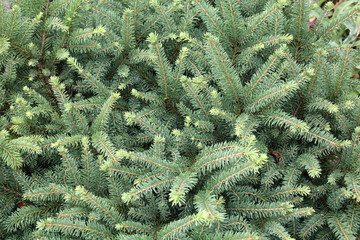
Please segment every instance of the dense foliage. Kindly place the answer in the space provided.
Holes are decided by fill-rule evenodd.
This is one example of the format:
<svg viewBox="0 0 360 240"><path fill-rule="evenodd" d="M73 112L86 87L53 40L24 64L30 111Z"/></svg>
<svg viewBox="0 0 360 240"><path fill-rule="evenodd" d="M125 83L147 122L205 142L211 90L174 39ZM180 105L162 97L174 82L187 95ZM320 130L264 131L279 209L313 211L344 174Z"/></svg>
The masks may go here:
<svg viewBox="0 0 360 240"><path fill-rule="evenodd" d="M346 43L334 46L329 42L345 22L359 14L359 8L353 8L327 21L325 15L309 27L310 6L307 0L246 0L13 0L12 11L0 10L0 239L7 239L214 239L339 239L354 240L360 238L360 115L358 81L353 75L353 70L359 60L359 49Z"/></svg>

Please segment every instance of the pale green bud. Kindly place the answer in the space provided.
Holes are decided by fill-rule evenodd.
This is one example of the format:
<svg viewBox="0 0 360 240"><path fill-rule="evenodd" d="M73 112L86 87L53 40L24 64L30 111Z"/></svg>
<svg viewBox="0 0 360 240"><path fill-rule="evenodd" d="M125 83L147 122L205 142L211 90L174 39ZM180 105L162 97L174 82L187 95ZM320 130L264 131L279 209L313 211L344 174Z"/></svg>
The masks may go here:
<svg viewBox="0 0 360 240"><path fill-rule="evenodd" d="M170 33L167 37L168 39L172 39L173 40L177 38L177 35L173 33Z"/></svg>
<svg viewBox="0 0 360 240"><path fill-rule="evenodd" d="M123 193L121 199L125 202L130 202L132 198L131 194L129 193Z"/></svg>
<svg viewBox="0 0 360 240"><path fill-rule="evenodd" d="M337 105L333 104L332 104L328 106L329 112L334 113L338 112L339 109Z"/></svg>
<svg viewBox="0 0 360 240"><path fill-rule="evenodd" d="M105 171L109 169L109 167L110 169L112 165L111 161L106 161L100 166L100 170L103 171Z"/></svg>
<svg viewBox="0 0 360 240"><path fill-rule="evenodd" d="M185 127L190 127L191 121L192 121L191 117L187 116L185 118Z"/></svg>
<svg viewBox="0 0 360 240"><path fill-rule="evenodd" d="M37 21L41 19L43 17L44 13L43 12L39 12L39 13L36 17L36 19Z"/></svg>
<svg viewBox="0 0 360 240"><path fill-rule="evenodd" d="M160 136L155 136L154 141L154 143L158 144L165 143L165 138Z"/></svg>
<svg viewBox="0 0 360 240"><path fill-rule="evenodd" d="M112 96L113 97L115 101L121 98L120 94L118 93L113 93Z"/></svg>
<svg viewBox="0 0 360 240"><path fill-rule="evenodd" d="M172 132L172 134L176 136L180 136L181 134L180 130L178 129L174 129Z"/></svg>
<svg viewBox="0 0 360 240"><path fill-rule="evenodd" d="M35 44L32 42L28 44L28 47L32 50L36 49L35 48Z"/></svg>
<svg viewBox="0 0 360 240"><path fill-rule="evenodd" d="M347 197L351 197L352 195L352 191L346 190L344 190L343 193L344 196Z"/></svg>
<svg viewBox="0 0 360 240"><path fill-rule="evenodd" d="M188 79L186 76L181 76L180 78L180 82L185 83L189 80Z"/></svg>
<svg viewBox="0 0 360 240"><path fill-rule="evenodd" d="M287 47L286 46L284 43L283 45L282 45L276 50L274 54L278 57L280 57L284 55L285 55L285 51Z"/></svg>
<svg viewBox="0 0 360 240"><path fill-rule="evenodd" d="M155 33L150 33L147 39L148 42L155 44L156 43L158 39L158 35Z"/></svg>
<svg viewBox="0 0 360 240"><path fill-rule="evenodd" d="M125 78L129 76L130 70L128 66L126 65L121 65L118 70L118 73L120 77L124 77Z"/></svg>
<svg viewBox="0 0 360 240"><path fill-rule="evenodd" d="M64 105L65 109L66 112L70 111L72 108L73 107L71 103L68 103Z"/></svg>
<svg viewBox="0 0 360 240"><path fill-rule="evenodd" d="M61 84L58 85L59 89L65 89L65 85L61 83Z"/></svg>
<svg viewBox="0 0 360 240"><path fill-rule="evenodd" d="M330 1L331 2L327 2L324 7L325 10L328 11L332 11L330 10L334 9L334 3Z"/></svg>
<svg viewBox="0 0 360 240"><path fill-rule="evenodd" d="M289 42L293 40L293 36L291 35L289 35L284 38L285 41L289 41Z"/></svg>
<svg viewBox="0 0 360 240"><path fill-rule="evenodd" d="M73 198L70 194L66 193L64 196L64 200L67 201L71 200Z"/></svg>
<svg viewBox="0 0 360 240"><path fill-rule="evenodd" d="M209 221L211 218L208 212L206 211L201 211L196 215L195 219L198 220Z"/></svg>
<svg viewBox="0 0 360 240"><path fill-rule="evenodd" d="M209 113L212 115L217 116L221 115L223 116L226 114L224 112L219 109L216 108L212 108Z"/></svg>
<svg viewBox="0 0 360 240"><path fill-rule="evenodd" d="M33 112L29 111L28 110L25 114L30 120L33 116L34 115Z"/></svg>
<svg viewBox="0 0 360 240"><path fill-rule="evenodd" d="M65 154L69 151L63 146L59 146L61 147L58 147L58 151L63 154Z"/></svg>
<svg viewBox="0 0 360 240"><path fill-rule="evenodd" d="M63 49L59 49L56 53L56 57L60 60L64 60L68 58L69 58L70 52L69 54L68 50L61 48Z"/></svg>
<svg viewBox="0 0 360 240"><path fill-rule="evenodd" d="M123 149L119 150L116 152L116 156L120 158L127 157L130 155L126 150L121 150Z"/></svg>
<svg viewBox="0 0 360 240"><path fill-rule="evenodd" d="M75 63L75 58L71 57L68 57L67 60L68 63L72 65L76 64Z"/></svg>
<svg viewBox="0 0 360 240"><path fill-rule="evenodd" d="M215 99L219 98L218 97L218 92L216 90L212 90L214 91L211 91L211 96Z"/></svg>
<svg viewBox="0 0 360 240"><path fill-rule="evenodd" d="M314 76L315 74L315 70L312 68L308 68L306 71L306 75L310 76Z"/></svg>
<svg viewBox="0 0 360 240"><path fill-rule="evenodd" d="M350 147L352 144L350 140L345 140L339 145L342 147Z"/></svg>
<svg viewBox="0 0 360 240"><path fill-rule="evenodd" d="M131 124L135 121L133 120L137 117L135 115L129 112L125 112L124 115L124 117L127 122L127 124Z"/></svg>
<svg viewBox="0 0 360 240"><path fill-rule="evenodd" d="M120 230L124 228L124 225L120 224L116 224L115 227L115 229Z"/></svg>
<svg viewBox="0 0 360 240"><path fill-rule="evenodd" d="M54 219L52 218L47 218L46 220L42 220L37 222L37 224L36 228L40 230L44 230L47 226L47 224L49 224L53 223Z"/></svg>
<svg viewBox="0 0 360 240"><path fill-rule="evenodd" d="M0 55L4 53L6 53L10 46L10 44L8 40L9 39L3 38L5 37L0 37Z"/></svg>
<svg viewBox="0 0 360 240"><path fill-rule="evenodd" d="M55 76L51 76L53 77L50 77L49 81L54 85L57 86L59 83L59 78Z"/></svg>
<svg viewBox="0 0 360 240"><path fill-rule="evenodd" d="M132 95L136 97L139 97L139 93L136 89L132 89L131 92Z"/></svg>
<svg viewBox="0 0 360 240"><path fill-rule="evenodd" d="M267 160L268 159L266 154L260 154L259 159L258 157L257 163L261 164L266 162Z"/></svg>
<svg viewBox="0 0 360 240"><path fill-rule="evenodd" d="M101 25L99 26L95 29L96 32L103 35L105 32L106 34L106 29L102 26Z"/></svg>
<svg viewBox="0 0 360 240"><path fill-rule="evenodd" d="M16 98L15 101L16 104L24 104L26 102L25 99L21 98Z"/></svg>
<svg viewBox="0 0 360 240"><path fill-rule="evenodd" d="M0 133L0 137L5 138L9 136L9 132L6 130L1 130Z"/></svg>
<svg viewBox="0 0 360 240"><path fill-rule="evenodd" d="M82 186L76 186L75 191L76 194L84 195L88 194L87 193L86 189Z"/></svg>
<svg viewBox="0 0 360 240"><path fill-rule="evenodd" d="M279 7L283 7L286 6L290 4L290 1L288 0L278 0L277 4Z"/></svg>
<svg viewBox="0 0 360 240"><path fill-rule="evenodd" d="M28 62L28 66L34 67L37 66L38 62L38 61L34 59L30 59Z"/></svg>
<svg viewBox="0 0 360 240"><path fill-rule="evenodd" d="M81 142L82 140L82 145L85 146L87 146L89 142L89 138L87 137L82 137Z"/></svg>
<svg viewBox="0 0 360 240"><path fill-rule="evenodd" d="M189 34L185 32L181 32L179 35L179 38L183 40L187 40L190 39Z"/></svg>
<svg viewBox="0 0 360 240"><path fill-rule="evenodd" d="M353 101L345 101L344 106L344 108L349 109L353 108L355 105Z"/></svg>
<svg viewBox="0 0 360 240"><path fill-rule="evenodd" d="M355 128L355 133L356 135L360 135L360 126L359 126Z"/></svg>
<svg viewBox="0 0 360 240"><path fill-rule="evenodd" d="M150 0L149 3L151 6L155 7L159 5L158 0Z"/></svg>
<svg viewBox="0 0 360 240"><path fill-rule="evenodd" d="M256 44L254 48L257 50L264 49L265 47L265 45L263 44L257 44L257 46Z"/></svg>
<svg viewBox="0 0 360 240"><path fill-rule="evenodd" d="M127 86L127 84L125 83L121 83L120 85L119 83L118 89L121 90L125 89Z"/></svg>

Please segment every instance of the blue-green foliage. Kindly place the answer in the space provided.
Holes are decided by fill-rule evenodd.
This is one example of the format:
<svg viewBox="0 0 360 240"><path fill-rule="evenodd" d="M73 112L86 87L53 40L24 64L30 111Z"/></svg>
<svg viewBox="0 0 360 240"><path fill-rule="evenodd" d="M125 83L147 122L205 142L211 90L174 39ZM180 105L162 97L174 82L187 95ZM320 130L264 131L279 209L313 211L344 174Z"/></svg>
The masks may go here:
<svg viewBox="0 0 360 240"><path fill-rule="evenodd" d="M310 28L308 23L310 8L308 1L224 0L14 0L11 11L1 7L0 21L0 239L145 239L356 239L360 237L360 157L359 95L351 94L359 84L351 74L360 50L345 44L335 48L328 44L335 29L359 13L358 7L323 24L320 18L314 27Z"/></svg>

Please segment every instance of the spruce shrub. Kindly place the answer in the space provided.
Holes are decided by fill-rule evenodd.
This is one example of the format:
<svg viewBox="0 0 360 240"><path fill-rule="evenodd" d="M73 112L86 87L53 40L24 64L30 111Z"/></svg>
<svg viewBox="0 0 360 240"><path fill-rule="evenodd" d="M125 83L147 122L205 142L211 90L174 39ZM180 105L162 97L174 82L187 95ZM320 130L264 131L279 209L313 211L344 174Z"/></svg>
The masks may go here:
<svg viewBox="0 0 360 240"><path fill-rule="evenodd" d="M359 8L349 10L329 21L318 21L310 27L308 22L310 9L308 1L219 0L14 0L11 11L3 7L0 16L0 239L103 239L135 240L196 239L339 239L354 240L360 238L360 144L358 80L354 78L352 69L359 61L359 50L346 44L334 47L328 43L343 23L359 14Z"/></svg>

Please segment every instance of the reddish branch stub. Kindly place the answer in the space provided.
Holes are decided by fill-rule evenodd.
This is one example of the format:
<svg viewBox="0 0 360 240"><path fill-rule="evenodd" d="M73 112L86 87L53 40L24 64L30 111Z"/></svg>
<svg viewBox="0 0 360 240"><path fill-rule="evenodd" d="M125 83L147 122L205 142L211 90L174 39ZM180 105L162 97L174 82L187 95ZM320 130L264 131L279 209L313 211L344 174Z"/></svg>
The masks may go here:
<svg viewBox="0 0 360 240"><path fill-rule="evenodd" d="M310 18L308 22L309 26L310 29L314 29L314 25L316 24L317 18L315 17L311 17L313 18Z"/></svg>
<svg viewBox="0 0 360 240"><path fill-rule="evenodd" d="M21 202L17 204L18 207L22 207L26 206L26 203L25 202Z"/></svg>
<svg viewBox="0 0 360 240"><path fill-rule="evenodd" d="M280 157L280 153L274 150L270 149L269 152L270 155L273 156L274 159L278 166L279 164L280 166L280 162L279 160L281 156Z"/></svg>

